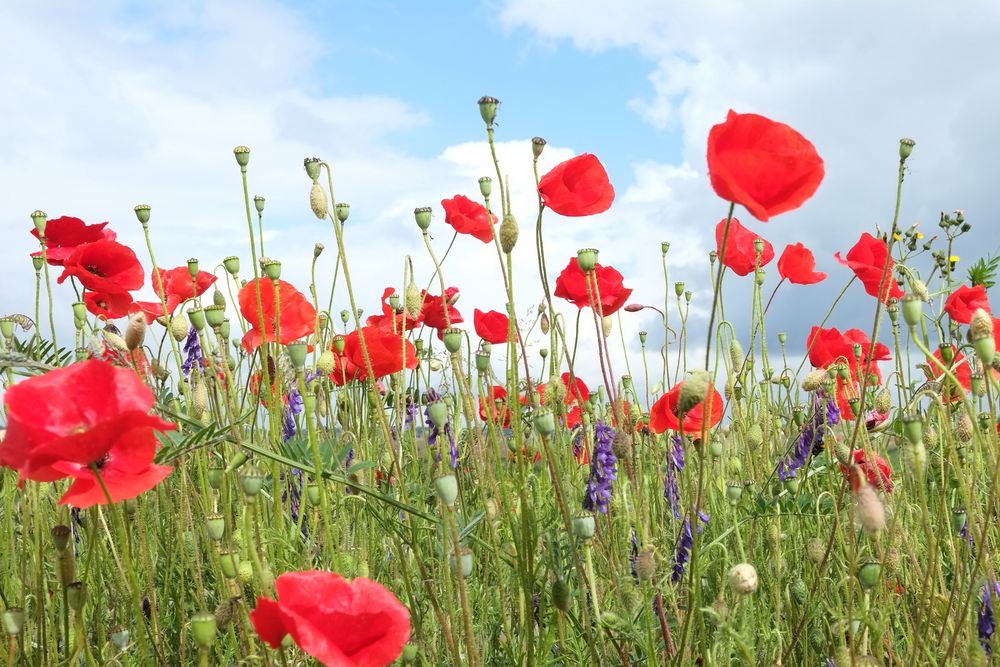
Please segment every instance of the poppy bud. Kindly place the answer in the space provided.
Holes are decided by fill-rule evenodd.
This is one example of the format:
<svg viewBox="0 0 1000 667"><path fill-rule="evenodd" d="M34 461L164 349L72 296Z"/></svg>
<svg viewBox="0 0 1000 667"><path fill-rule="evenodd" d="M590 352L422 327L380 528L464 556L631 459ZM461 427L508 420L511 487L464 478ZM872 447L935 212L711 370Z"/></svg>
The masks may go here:
<svg viewBox="0 0 1000 667"><path fill-rule="evenodd" d="M337 219L341 223L345 223L349 217L350 211L350 205L347 203L337 203L335 206L335 211Z"/></svg>
<svg viewBox="0 0 1000 667"><path fill-rule="evenodd" d="M20 634L23 628L24 618L24 612L22 608L16 607L10 607L5 610L3 614L3 623L4 631L9 637L14 637Z"/></svg>
<svg viewBox="0 0 1000 667"><path fill-rule="evenodd" d="M492 188L492 184L490 176L485 176L478 179L479 187L482 196L487 199L491 196Z"/></svg>
<svg viewBox="0 0 1000 667"><path fill-rule="evenodd" d="M434 483L435 490L440 501L449 507L453 507L457 498L458 493L457 482L455 475L449 474L435 478ZM434 405L444 405L438 402Z"/></svg>
<svg viewBox="0 0 1000 667"><path fill-rule="evenodd" d="M462 578L467 578L472 574L474 562L473 552L468 547L460 547L455 551L458 553L450 555L449 560L453 570L457 573L461 573ZM457 555L457 564L456 561L456 556Z"/></svg>
<svg viewBox="0 0 1000 667"><path fill-rule="evenodd" d="M460 350L462 341L462 329L453 327L444 330L442 336L443 341L446 348L450 353L456 353Z"/></svg>
<svg viewBox="0 0 1000 667"><path fill-rule="evenodd" d="M974 428L971 417L966 412L962 411L956 416L955 429L955 435L960 442L966 443L970 442L973 436Z"/></svg>
<svg viewBox="0 0 1000 667"><path fill-rule="evenodd" d="M214 329L220 327L225 319L225 306L222 306L213 304L202 308L208 325Z"/></svg>
<svg viewBox="0 0 1000 667"><path fill-rule="evenodd" d="M996 353L995 340L993 334L993 322L991 317L984 309L978 308L972 316L969 331L969 337L976 352L977 356L984 366L991 365Z"/></svg>
<svg viewBox="0 0 1000 667"><path fill-rule="evenodd" d="M754 271L755 283L759 286L763 285L765 281L766 276L766 272L762 269L759 268Z"/></svg>
<svg viewBox="0 0 1000 667"><path fill-rule="evenodd" d="M429 227L431 220L432 209L429 207L419 207L414 210L415 219L418 226L421 230L426 231Z"/></svg>
<svg viewBox="0 0 1000 667"><path fill-rule="evenodd" d="M219 327L218 326L217 332L222 339L228 339L230 335L230 322L228 319L224 319ZM231 358L230 359L231 364L236 362Z"/></svg>
<svg viewBox="0 0 1000 667"><path fill-rule="evenodd" d="M212 460L209 465L206 476L210 487L215 490L218 490L221 486L224 472L219 462L215 460Z"/></svg>
<svg viewBox="0 0 1000 667"><path fill-rule="evenodd" d="M150 218L151 208L148 204L139 204L133 208L138 221L144 226L147 225Z"/></svg>
<svg viewBox="0 0 1000 667"><path fill-rule="evenodd" d="M862 528L867 532L872 534L877 533L884 529L886 525L885 509L882 502L870 484L863 484L855 494L855 515Z"/></svg>
<svg viewBox="0 0 1000 667"><path fill-rule="evenodd" d="M47 219L47 214L39 209L30 214L33 223L39 235L39 237L44 238Z"/></svg>
<svg viewBox="0 0 1000 667"><path fill-rule="evenodd" d="M956 533L961 532L963 528L965 528L967 521L967 512L965 508L960 507L956 507L952 509L951 522L952 527Z"/></svg>
<svg viewBox="0 0 1000 667"><path fill-rule="evenodd" d="M249 161L250 148L243 146L238 146L233 149L235 159L243 172L245 171Z"/></svg>
<svg viewBox="0 0 1000 667"><path fill-rule="evenodd" d="M489 96L483 96L478 101L479 108L481 116L488 128L492 128L494 120L496 116L498 105L501 103L496 98Z"/></svg>
<svg viewBox="0 0 1000 667"><path fill-rule="evenodd" d="M139 347L143 341L146 329L146 324L145 315L140 311L129 318L124 339L125 344L128 350L132 351Z"/></svg>
<svg viewBox="0 0 1000 667"><path fill-rule="evenodd" d="M579 267L584 273L588 273L594 270L596 265L599 252L598 249L588 248L584 249L578 250L577 255L577 262Z"/></svg>
<svg viewBox="0 0 1000 667"><path fill-rule="evenodd" d="M871 590L877 583L880 577L881 571L881 564L873 561L862 564L858 569L857 576L862 586L865 590Z"/></svg>
<svg viewBox="0 0 1000 667"><path fill-rule="evenodd" d="M326 218L326 213L328 206L326 199L326 190L318 183L313 183L309 191L309 208L311 208L313 213L318 219L322 220Z"/></svg>
<svg viewBox="0 0 1000 667"><path fill-rule="evenodd" d="M553 412L547 408L540 408L534 412L533 419L533 425L536 432L543 437L551 436L555 429L555 422Z"/></svg>
<svg viewBox="0 0 1000 667"><path fill-rule="evenodd" d="M609 316L604 316L602 319L602 332L605 338L609 338L613 331L613 319Z"/></svg>
<svg viewBox="0 0 1000 667"><path fill-rule="evenodd" d="M920 299L912 293L907 293L902 300L902 311L904 320L908 326L916 326L920 322L922 315L922 303Z"/></svg>
<svg viewBox="0 0 1000 667"><path fill-rule="evenodd" d="M946 364L951 364L954 359L954 347L950 344L940 344L939 347L939 352L941 360Z"/></svg>
<svg viewBox="0 0 1000 667"><path fill-rule="evenodd" d="M199 647L208 650L214 643L216 638L217 630L216 618L214 614L206 612L202 612L194 616L191 623L192 633Z"/></svg>
<svg viewBox="0 0 1000 667"><path fill-rule="evenodd" d="M593 513L581 513L572 519L571 525L573 535L578 538L585 541L591 539L594 535L596 531L596 522Z"/></svg>
<svg viewBox="0 0 1000 667"><path fill-rule="evenodd" d="M905 161L910 156L915 145L915 141L910 138L901 138L899 144L899 156L901 161Z"/></svg>
<svg viewBox="0 0 1000 667"><path fill-rule="evenodd" d="M236 256L227 256L223 261L224 266L227 271L235 278L240 270L240 259Z"/></svg>
<svg viewBox="0 0 1000 667"><path fill-rule="evenodd" d="M551 598L553 606L564 613L570 608L571 594L568 584L562 578L557 578L553 583L551 589Z"/></svg>
<svg viewBox="0 0 1000 667"><path fill-rule="evenodd" d="M442 401L435 401L427 405L427 410L428 416L433 425L440 429L444 427L448 419L448 405Z"/></svg>
<svg viewBox="0 0 1000 667"><path fill-rule="evenodd" d="M728 576L728 583L731 590L738 595L745 595L750 594L756 591L758 584L758 577L757 572L753 565L746 563L742 563L732 567L729 571Z"/></svg>
<svg viewBox="0 0 1000 667"><path fill-rule="evenodd" d="M533 137L531 141L533 157L536 161L541 155L547 143L545 139L540 137Z"/></svg>
<svg viewBox="0 0 1000 667"><path fill-rule="evenodd" d="M189 330L188 318L182 312L177 315L170 318L169 323L169 328L171 336L178 342L182 341L187 337Z"/></svg>
<svg viewBox="0 0 1000 667"><path fill-rule="evenodd" d="M513 215L507 213L501 223L498 232L500 246L504 253L509 254L513 249L518 239L519 233L519 228L516 220Z"/></svg>
<svg viewBox="0 0 1000 667"><path fill-rule="evenodd" d="M314 157L304 159L304 165L306 172L310 179L316 182L320 175L322 162L320 158Z"/></svg>

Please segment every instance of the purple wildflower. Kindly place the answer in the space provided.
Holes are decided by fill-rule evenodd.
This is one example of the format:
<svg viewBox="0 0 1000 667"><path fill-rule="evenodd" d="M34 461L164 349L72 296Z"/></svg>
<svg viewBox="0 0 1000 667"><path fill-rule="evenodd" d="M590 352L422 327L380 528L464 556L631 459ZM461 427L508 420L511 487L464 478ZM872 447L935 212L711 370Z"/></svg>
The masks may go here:
<svg viewBox="0 0 1000 667"><path fill-rule="evenodd" d="M301 470L293 468L288 476L282 471L282 477L285 482L284 488L282 492L282 502L289 502L290 514L293 522L297 522L299 517L301 495L302 494L304 474Z"/></svg>
<svg viewBox="0 0 1000 667"><path fill-rule="evenodd" d="M685 462L685 457L682 440L679 436L671 437L672 447L668 454L666 471L664 485L664 497L668 500L675 518L679 519L681 516L679 509L680 494L677 479L678 473L684 468Z"/></svg>
<svg viewBox="0 0 1000 667"><path fill-rule="evenodd" d="M612 450L612 443L615 433L614 429L608 426L601 421L597 421L595 428L595 443L590 465L590 475L582 504L583 510L607 513L608 505L612 492L612 484L616 479L616 467L617 459Z"/></svg>
<svg viewBox="0 0 1000 667"><path fill-rule="evenodd" d="M1000 600L1000 584L995 579L984 584L979 608L977 614L978 637L986 655L990 657L992 649L990 641L996 629L993 606L993 596Z"/></svg>
<svg viewBox="0 0 1000 667"><path fill-rule="evenodd" d="M675 554L672 566L671 582L675 583L679 582L683 576L685 571L685 566L690 556L690 551L693 545L693 534L690 519L685 517L678 540L678 545ZM710 520L708 515L704 512L698 511L697 516L701 523L707 524ZM700 523L698 529L699 534L702 529Z"/></svg>
<svg viewBox="0 0 1000 667"><path fill-rule="evenodd" d="M579 460L583 452L583 448L582 444L583 438L583 429L581 428L576 430L572 441L573 449L573 455L575 459Z"/></svg>
<svg viewBox="0 0 1000 667"><path fill-rule="evenodd" d="M803 427L796 443L789 454L779 462L777 469L777 476L782 482L796 477L796 471L807 463L810 454L817 454L822 451L824 439L831 427L840 421L840 411L833 400L820 394L814 402L812 417Z"/></svg>
<svg viewBox="0 0 1000 667"><path fill-rule="evenodd" d="M185 377L189 376L191 370L194 365L200 365L203 358L197 328L191 326L183 347L186 357L182 365L182 371Z"/></svg>

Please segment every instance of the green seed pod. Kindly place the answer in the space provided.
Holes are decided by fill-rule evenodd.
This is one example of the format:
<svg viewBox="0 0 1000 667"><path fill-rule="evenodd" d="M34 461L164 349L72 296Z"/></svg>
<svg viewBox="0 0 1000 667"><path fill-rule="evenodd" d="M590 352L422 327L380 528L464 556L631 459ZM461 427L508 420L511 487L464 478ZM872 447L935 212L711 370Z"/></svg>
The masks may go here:
<svg viewBox="0 0 1000 667"><path fill-rule="evenodd" d="M231 274L235 279L240 269L240 259L236 256L228 256L222 261L227 272Z"/></svg>
<svg viewBox="0 0 1000 667"><path fill-rule="evenodd" d="M573 535L579 539L586 541L592 539L596 531L596 522L593 513L581 513L572 519L571 523Z"/></svg>
<svg viewBox="0 0 1000 667"><path fill-rule="evenodd" d="M463 333L462 329L453 327L444 330L442 337L446 349L453 354L457 353L461 348Z"/></svg>
<svg viewBox="0 0 1000 667"><path fill-rule="evenodd" d="M598 257L599 250L592 248L582 249L577 251L577 262L579 267L585 274L595 269Z"/></svg>
<svg viewBox="0 0 1000 667"><path fill-rule="evenodd" d="M72 550L68 550L59 551L58 561L60 576L60 582L64 587L68 587L76 578L76 574L75 559Z"/></svg>
<svg viewBox="0 0 1000 667"><path fill-rule="evenodd" d="M215 615L207 612L201 612L193 617L191 624L193 634L196 642L200 648L205 649L211 648L215 641L217 633L217 623Z"/></svg>
<svg viewBox="0 0 1000 667"><path fill-rule="evenodd" d="M431 222L432 210L430 207L418 207L414 211L415 220L418 226L422 231L426 231L428 229Z"/></svg>
<svg viewBox="0 0 1000 667"><path fill-rule="evenodd" d="M873 561L862 564L858 569L857 576L863 588L870 591L877 583L880 577L881 571L881 564Z"/></svg>
<svg viewBox="0 0 1000 667"><path fill-rule="evenodd" d="M458 494L457 480L455 475L450 474L437 477L434 481L434 487L439 500L449 507L453 507L457 498Z"/></svg>
<svg viewBox="0 0 1000 667"><path fill-rule="evenodd" d="M78 613L82 610L86 602L87 596L87 589L85 584L80 581L75 581L66 586L67 602L72 610Z"/></svg>
<svg viewBox="0 0 1000 667"><path fill-rule="evenodd" d="M567 583L562 578L557 578L553 583L551 589L551 598L553 606L560 611L564 613L569 610L571 601L571 592Z"/></svg>
<svg viewBox="0 0 1000 667"><path fill-rule="evenodd" d="M222 514L214 514L206 517L206 529L210 538L215 541L221 541L225 532L225 520Z"/></svg>

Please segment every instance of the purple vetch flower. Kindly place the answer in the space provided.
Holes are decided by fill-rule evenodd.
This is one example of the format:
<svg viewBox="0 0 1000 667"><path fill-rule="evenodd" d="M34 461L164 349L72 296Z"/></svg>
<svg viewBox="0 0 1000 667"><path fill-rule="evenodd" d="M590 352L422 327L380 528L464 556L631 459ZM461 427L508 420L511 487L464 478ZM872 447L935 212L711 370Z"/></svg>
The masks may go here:
<svg viewBox="0 0 1000 667"><path fill-rule="evenodd" d="M668 453L664 485L664 495L671 507L675 519L681 518L679 507L680 496L677 475L685 466L685 456L682 439L678 436L673 436L671 440L672 446Z"/></svg>
<svg viewBox="0 0 1000 667"><path fill-rule="evenodd" d="M572 440L573 451L573 455L575 459L579 460L583 452L583 428L578 428L575 433Z"/></svg>
<svg viewBox="0 0 1000 667"><path fill-rule="evenodd" d="M814 401L812 416L809 422L804 424L797 441L788 455L777 464L777 476L779 480L786 481L796 477L796 471L807 463L810 454L814 455L822 452L825 437L832 426L838 423L840 419L840 411L833 400L826 397L820 392Z"/></svg>
<svg viewBox="0 0 1000 667"><path fill-rule="evenodd" d="M285 407L282 423L283 437L284 442L288 442L291 438L295 436L296 430L296 426L293 413L291 407Z"/></svg>
<svg viewBox="0 0 1000 667"><path fill-rule="evenodd" d="M615 433L614 429L598 420L595 425L595 442L590 464L590 475L582 504L583 510L607 513L608 503L612 494L612 484L616 479L616 467L617 459L612 450L612 443Z"/></svg>
<svg viewBox="0 0 1000 667"><path fill-rule="evenodd" d="M182 371L185 377L189 376L192 367L196 365L200 365L203 357L197 330L195 327L191 326L187 337L183 346L183 352L187 355L182 365Z"/></svg>
<svg viewBox="0 0 1000 667"><path fill-rule="evenodd" d="M986 655L990 657L992 649L990 640L996 630L993 605L993 598L1000 600L1000 584L996 580L992 580L983 585L979 608L977 612L977 621L978 637Z"/></svg>
<svg viewBox="0 0 1000 667"><path fill-rule="evenodd" d="M693 534L690 519L685 517L682 525L681 532L678 538L678 545L673 559L671 581L674 583L678 583L684 575L686 563L688 562L690 555L690 551L693 545ZM701 511L696 512L699 522L707 524L710 520L708 515ZM702 529L700 523L698 529L699 534Z"/></svg>
<svg viewBox="0 0 1000 667"><path fill-rule="evenodd" d="M418 411L417 403L411 397L407 396L405 408L406 416L405 415L404 428L409 427L413 422L417 415Z"/></svg>

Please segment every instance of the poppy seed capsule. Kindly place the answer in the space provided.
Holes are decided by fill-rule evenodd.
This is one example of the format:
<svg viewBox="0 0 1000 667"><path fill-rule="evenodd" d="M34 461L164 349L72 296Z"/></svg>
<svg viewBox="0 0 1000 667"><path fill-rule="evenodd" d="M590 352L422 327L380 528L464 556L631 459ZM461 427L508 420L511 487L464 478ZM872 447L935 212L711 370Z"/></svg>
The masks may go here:
<svg viewBox="0 0 1000 667"><path fill-rule="evenodd" d="M241 170L245 170L248 164L249 160L250 149L245 146L238 146L233 149L234 156L238 164L241 168Z"/></svg>
<svg viewBox="0 0 1000 667"><path fill-rule="evenodd" d="M71 529L67 525L60 524L53 527L50 532L54 545L58 551L63 551L67 549L69 538L71 534Z"/></svg>
<svg viewBox="0 0 1000 667"><path fill-rule="evenodd" d="M215 615L207 612L202 612L194 616L191 623L192 633L199 647L203 649L209 649L215 642L217 631L217 624Z"/></svg>
<svg viewBox="0 0 1000 667"><path fill-rule="evenodd" d="M877 562L868 562L861 565L858 570L857 576L862 586L865 590L871 590L878 582L881 572L881 565Z"/></svg>
<svg viewBox="0 0 1000 667"><path fill-rule="evenodd" d="M240 259L236 256L228 256L223 260L223 264L227 272L235 278L240 270Z"/></svg>
<svg viewBox="0 0 1000 667"><path fill-rule="evenodd" d="M442 337L445 347L450 353L455 354L460 350L462 341L463 333L462 329L453 327L444 330Z"/></svg>
<svg viewBox="0 0 1000 667"><path fill-rule="evenodd" d="M32 264L34 269L36 273L40 271L44 264L43 258L40 256L34 256L30 259L32 259Z"/></svg>
<svg viewBox="0 0 1000 667"><path fill-rule="evenodd" d="M901 161L905 161L912 153L915 143L914 139L908 138L900 138L899 155Z"/></svg>
<svg viewBox="0 0 1000 667"><path fill-rule="evenodd" d="M187 260L187 266L189 274L193 280L196 278L199 271L199 260L196 258L191 258Z"/></svg>
<svg viewBox="0 0 1000 667"><path fill-rule="evenodd" d="M69 607L74 611L79 613L84 607L87 597L87 589L85 584L80 581L75 581L66 586L67 602Z"/></svg>
<svg viewBox="0 0 1000 667"><path fill-rule="evenodd" d="M255 209L257 210L258 214L262 214L264 210L265 206L265 197L258 195L254 197L254 201Z"/></svg>
<svg viewBox="0 0 1000 667"><path fill-rule="evenodd" d="M498 107L500 103L498 99L490 96L483 96L478 100L478 104L481 116L488 128L492 128L497 112Z"/></svg>
<svg viewBox="0 0 1000 667"><path fill-rule="evenodd" d="M485 176L478 179L479 187L482 196L487 199L491 196L492 188L492 184L490 176Z"/></svg>
<svg viewBox="0 0 1000 667"><path fill-rule="evenodd" d="M505 254L509 254L513 249L516 244L519 234L519 228L516 220L512 214L506 214L501 224L498 233L501 248Z"/></svg>
<svg viewBox="0 0 1000 667"><path fill-rule="evenodd" d="M337 203L335 206L335 211L338 221L342 223L345 223L349 217L350 211L350 205L347 203Z"/></svg>
<svg viewBox="0 0 1000 667"><path fill-rule="evenodd" d="M596 531L596 522L593 513L582 513L572 519L571 526L573 535L579 539L586 541L592 539Z"/></svg>
<svg viewBox="0 0 1000 667"><path fill-rule="evenodd" d="M903 314L904 321L907 325L912 327L917 325L921 321L922 315L922 301L912 293L908 293L903 297L901 309Z"/></svg>
<svg viewBox="0 0 1000 667"><path fill-rule="evenodd" d="M150 211L149 204L140 204L131 210L135 211L135 216L139 223L143 225L147 224L149 221L149 215Z"/></svg>
<svg viewBox="0 0 1000 667"><path fill-rule="evenodd" d="M429 207L419 207L414 210L414 214L416 223L421 230L426 231L429 227L431 220L432 209Z"/></svg>
<svg viewBox="0 0 1000 667"><path fill-rule="evenodd" d="M449 474L435 478L434 483L435 491L440 501L449 507L453 507L457 498L458 493L457 480L454 475Z"/></svg>
<svg viewBox="0 0 1000 667"><path fill-rule="evenodd" d="M205 328L206 322L206 318L203 309L199 308L194 308L187 311L187 316L191 324L196 330L201 331ZM184 338L177 338L177 332L172 332L178 342Z"/></svg>
<svg viewBox="0 0 1000 667"><path fill-rule="evenodd" d="M595 269L598 257L599 251L593 248L579 249L577 255L577 259L578 267L585 273L589 273Z"/></svg>
<svg viewBox="0 0 1000 667"><path fill-rule="evenodd" d="M545 139L541 137L533 137L531 141L533 157L536 161L540 157L547 143Z"/></svg>
<svg viewBox="0 0 1000 667"><path fill-rule="evenodd" d="M551 436L555 429L555 423L554 416L551 410L543 407L535 411L533 418L533 425L536 432L543 437Z"/></svg>
<svg viewBox="0 0 1000 667"><path fill-rule="evenodd" d="M225 306L222 306L213 304L204 307L204 311L207 324L214 329L220 327L225 319Z"/></svg>
<svg viewBox="0 0 1000 667"><path fill-rule="evenodd" d="M303 163L306 172L310 179L314 181L317 181L320 175L322 162L320 158L314 157L309 158L305 158Z"/></svg>

